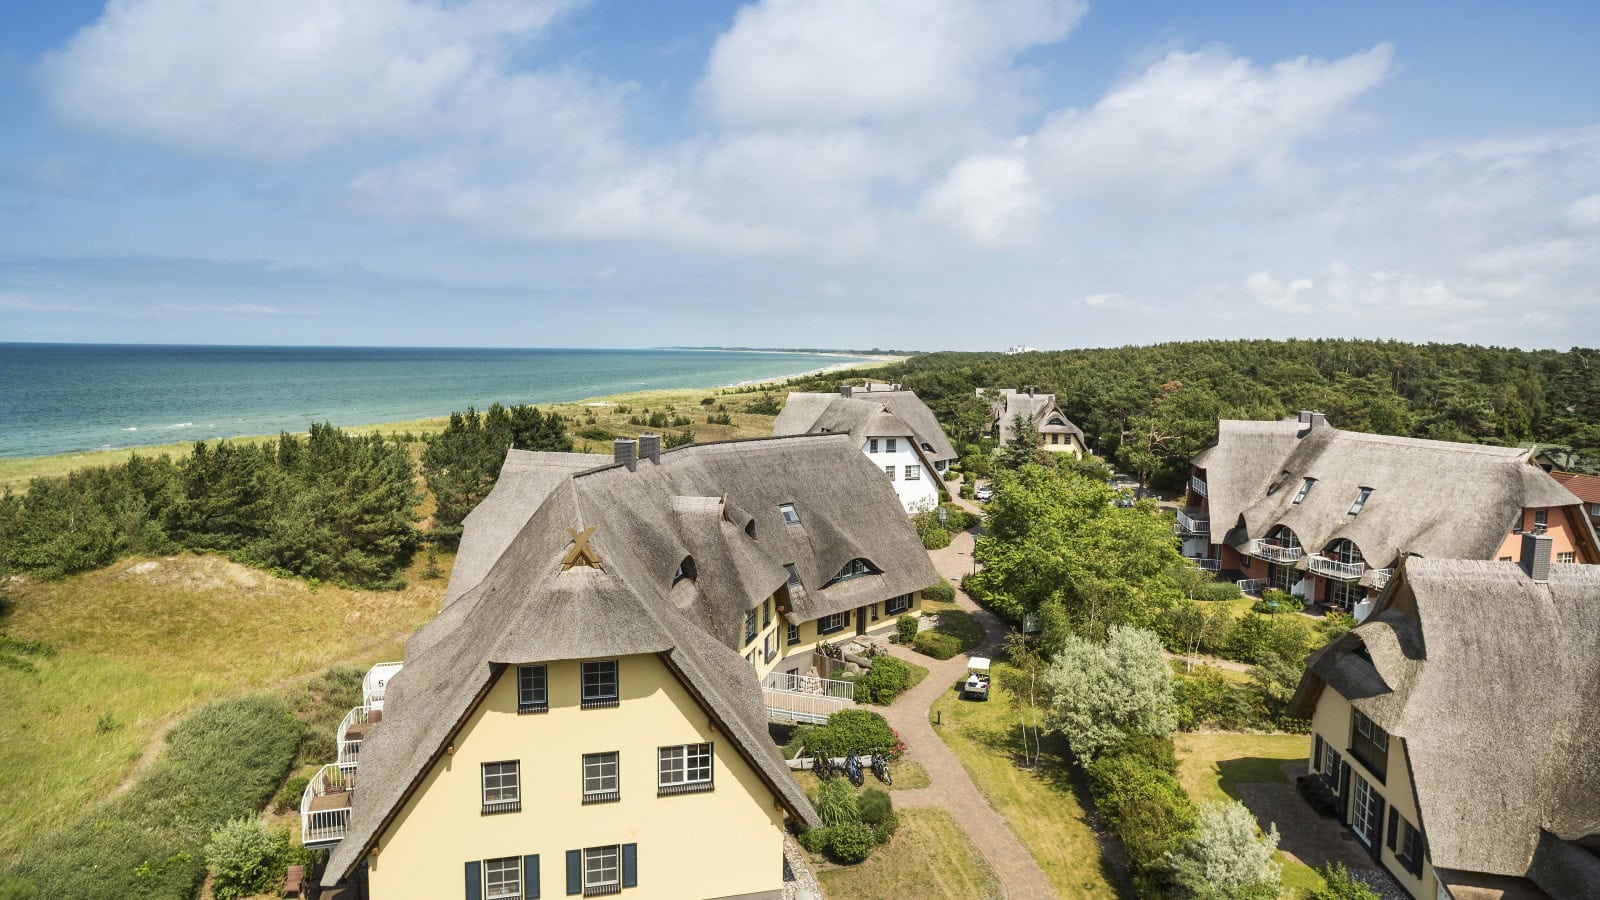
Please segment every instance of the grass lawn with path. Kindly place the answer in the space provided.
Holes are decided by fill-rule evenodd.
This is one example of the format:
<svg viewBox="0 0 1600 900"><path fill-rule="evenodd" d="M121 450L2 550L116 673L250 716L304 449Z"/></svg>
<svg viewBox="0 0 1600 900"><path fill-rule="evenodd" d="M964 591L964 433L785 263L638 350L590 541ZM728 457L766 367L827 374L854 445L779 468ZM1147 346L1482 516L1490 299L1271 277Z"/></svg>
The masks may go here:
<svg viewBox="0 0 1600 900"><path fill-rule="evenodd" d="M1015 761L1022 751L1018 715L1000 684L1007 666L995 664L996 684L989 702L960 701L953 687L932 704L932 711L943 718L936 730L960 761L984 797L1009 824L1062 897L1109 898L1117 896L1098 841L1087 822L1083 804L1071 781L1064 744L1059 737L1046 737L1039 772L1022 769Z"/></svg>
<svg viewBox="0 0 1600 900"><path fill-rule="evenodd" d="M1234 785L1240 783L1287 783L1281 768L1283 763L1305 760L1309 754L1309 737L1298 734L1182 733L1175 735L1180 783L1194 802L1240 799ZM1284 863L1283 884L1289 897L1301 896L1299 891L1321 886L1324 882L1314 869L1285 858L1281 852L1276 856Z"/></svg>
<svg viewBox="0 0 1600 900"><path fill-rule="evenodd" d="M936 808L898 810L901 825L889 843L875 848L867 860L854 866L835 866L808 854L821 887L830 897L854 900L895 900L944 897L983 900L1002 897L1000 883L994 871L972 845L948 811Z"/></svg>

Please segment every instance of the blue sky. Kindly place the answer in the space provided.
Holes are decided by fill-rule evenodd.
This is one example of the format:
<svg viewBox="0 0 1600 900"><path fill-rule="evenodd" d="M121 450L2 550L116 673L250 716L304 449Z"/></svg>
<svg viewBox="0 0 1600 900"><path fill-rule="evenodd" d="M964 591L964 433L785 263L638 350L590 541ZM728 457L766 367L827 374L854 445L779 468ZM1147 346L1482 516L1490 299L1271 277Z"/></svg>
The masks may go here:
<svg viewBox="0 0 1600 900"><path fill-rule="evenodd" d="M752 3L374 0L120 0L110 3L9 4L0 35L0 340L503 346L643 346L682 344L997 349L1017 343L1053 348L1205 337L1353 336L1561 347L1600 344L1600 13L1594 4L1070 2L1066 0L764 0Z"/></svg>

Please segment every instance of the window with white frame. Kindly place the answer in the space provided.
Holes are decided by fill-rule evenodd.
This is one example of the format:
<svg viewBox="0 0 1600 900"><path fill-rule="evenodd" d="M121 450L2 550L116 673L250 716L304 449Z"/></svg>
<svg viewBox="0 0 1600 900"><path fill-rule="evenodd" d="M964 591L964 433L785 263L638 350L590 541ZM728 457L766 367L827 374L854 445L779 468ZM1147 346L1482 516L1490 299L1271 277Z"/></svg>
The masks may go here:
<svg viewBox="0 0 1600 900"><path fill-rule="evenodd" d="M787 643L790 645L798 644L800 641L800 630L798 624L787 624Z"/></svg>
<svg viewBox="0 0 1600 900"><path fill-rule="evenodd" d="M909 481L916 480L920 480L920 466L914 465L905 466L904 476L904 480Z"/></svg>
<svg viewBox="0 0 1600 900"><path fill-rule="evenodd" d="M582 683L581 708L590 708L618 705L619 699L618 686L618 663L615 659L582 663Z"/></svg>
<svg viewBox="0 0 1600 900"><path fill-rule="evenodd" d="M658 794L664 795L713 790L712 764L713 754L711 742L681 745L665 746L658 748Z"/></svg>
<svg viewBox="0 0 1600 900"><path fill-rule="evenodd" d="M1575 563L1576 561L1574 551L1570 551L1566 552L1560 552L1556 554L1556 562L1561 563Z"/></svg>
<svg viewBox="0 0 1600 900"><path fill-rule="evenodd" d="M857 558L845 564L837 574L829 581L829 585L837 582L867 575L876 574L877 570L869 563L863 559Z"/></svg>
<svg viewBox="0 0 1600 900"><path fill-rule="evenodd" d="M848 611L826 615L818 620L818 634L824 634L832 633L841 630L848 625Z"/></svg>
<svg viewBox="0 0 1600 900"><path fill-rule="evenodd" d="M879 438L870 438L868 442L868 454L875 454L879 452Z"/></svg>
<svg viewBox="0 0 1600 900"><path fill-rule="evenodd" d="M1352 582L1332 581L1330 589L1329 601L1332 606L1348 611L1353 610L1354 606L1366 599L1367 591L1356 583Z"/></svg>
<svg viewBox="0 0 1600 900"><path fill-rule="evenodd" d="M886 438L886 451L890 453L897 452L897 438Z"/></svg>
<svg viewBox="0 0 1600 900"><path fill-rule="evenodd" d="M1364 844L1371 847L1378 830L1381 799L1371 785L1358 773L1352 772L1351 779L1354 799L1351 811L1351 827Z"/></svg>
<svg viewBox="0 0 1600 900"><path fill-rule="evenodd" d="M893 465L888 465L884 466L887 477L892 481L895 480L897 467Z"/></svg>
<svg viewBox="0 0 1600 900"><path fill-rule="evenodd" d="M912 594L907 594L891 598L885 601L885 610L888 615L895 615L906 612L912 605Z"/></svg>
<svg viewBox="0 0 1600 900"><path fill-rule="evenodd" d="M490 900L505 900L523 897L521 881L522 873L522 860L518 857L500 858L484 860L485 896Z"/></svg>
<svg viewBox="0 0 1600 900"><path fill-rule="evenodd" d="M613 752L583 754L583 803L612 802L620 800L619 785L619 753Z"/></svg>
<svg viewBox="0 0 1600 900"><path fill-rule="evenodd" d="M620 888L620 845L609 845L606 846L586 848L582 851L583 869L583 887L586 895L603 892L608 893Z"/></svg>
<svg viewBox="0 0 1600 900"><path fill-rule="evenodd" d="M520 811L520 762L515 760L485 763L481 764L481 789L483 814L490 814Z"/></svg>
<svg viewBox="0 0 1600 900"><path fill-rule="evenodd" d="M1541 533L1548 529L1548 509L1541 508L1534 511L1533 522L1535 533Z"/></svg>
<svg viewBox="0 0 1600 900"><path fill-rule="evenodd" d="M518 666L518 713L544 712L548 711L547 684L547 668L542 665Z"/></svg>
<svg viewBox="0 0 1600 900"><path fill-rule="evenodd" d="M792 525L800 524L801 520L794 504L791 503L779 504L779 510L785 524Z"/></svg>
<svg viewBox="0 0 1600 900"><path fill-rule="evenodd" d="M748 610L745 615L744 628L744 642L747 644L755 639L758 632L757 627L757 610L753 608Z"/></svg>
<svg viewBox="0 0 1600 900"><path fill-rule="evenodd" d="M1300 487L1292 500L1292 504L1297 505L1302 503L1305 499L1316 480L1310 477L1304 477Z"/></svg>

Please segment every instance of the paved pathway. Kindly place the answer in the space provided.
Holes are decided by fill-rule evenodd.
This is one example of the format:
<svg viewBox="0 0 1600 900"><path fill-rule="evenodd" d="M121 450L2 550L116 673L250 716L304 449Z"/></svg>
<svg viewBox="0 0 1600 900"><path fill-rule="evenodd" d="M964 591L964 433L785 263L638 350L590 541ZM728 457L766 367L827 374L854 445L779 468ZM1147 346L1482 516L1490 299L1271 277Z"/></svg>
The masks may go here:
<svg viewBox="0 0 1600 900"><path fill-rule="evenodd" d="M930 705L967 673L968 654L960 654L946 661L933 660L899 645L892 645L891 653L929 668L929 675L915 688L899 697L884 713L907 745L906 757L919 763L927 770L931 784L926 788L895 792L896 804L907 807L940 807L948 810L997 874L1008 899L1055 897L1055 892L1045 875L1005 821L981 795L960 762L934 730L930 721ZM972 569L973 534L959 531L947 549L929 552L937 570L955 585ZM991 613L981 609L958 586L957 605L973 614L986 630L986 641L973 655L994 655L1005 632L1005 625ZM976 506L960 500L962 506L976 512Z"/></svg>

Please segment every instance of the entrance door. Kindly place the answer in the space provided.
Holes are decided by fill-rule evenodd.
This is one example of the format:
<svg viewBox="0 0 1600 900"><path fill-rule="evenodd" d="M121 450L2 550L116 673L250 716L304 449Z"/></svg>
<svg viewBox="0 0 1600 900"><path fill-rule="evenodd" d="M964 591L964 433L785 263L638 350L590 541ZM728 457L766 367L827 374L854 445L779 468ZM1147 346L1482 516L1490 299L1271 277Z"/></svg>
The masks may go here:
<svg viewBox="0 0 1600 900"><path fill-rule="evenodd" d="M856 612L856 635L865 635L867 631L868 620L867 617L867 606L862 606Z"/></svg>

